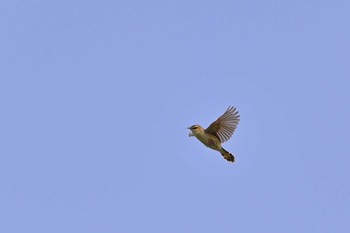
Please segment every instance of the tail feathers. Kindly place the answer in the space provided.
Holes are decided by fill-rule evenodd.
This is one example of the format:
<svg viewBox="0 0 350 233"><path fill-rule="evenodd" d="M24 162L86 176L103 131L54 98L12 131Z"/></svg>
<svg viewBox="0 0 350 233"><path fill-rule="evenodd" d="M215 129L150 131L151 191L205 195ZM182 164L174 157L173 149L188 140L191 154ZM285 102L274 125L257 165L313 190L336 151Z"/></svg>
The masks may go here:
<svg viewBox="0 0 350 233"><path fill-rule="evenodd" d="M224 158L228 161L233 163L235 160L235 159L234 155L227 151L223 148L222 147L222 151L221 153Z"/></svg>

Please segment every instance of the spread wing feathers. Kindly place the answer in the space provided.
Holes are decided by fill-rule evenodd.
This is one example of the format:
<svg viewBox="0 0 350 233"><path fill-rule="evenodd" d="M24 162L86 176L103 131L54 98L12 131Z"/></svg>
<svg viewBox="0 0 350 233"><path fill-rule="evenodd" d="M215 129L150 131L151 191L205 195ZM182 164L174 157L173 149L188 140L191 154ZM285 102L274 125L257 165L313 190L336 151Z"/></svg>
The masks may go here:
<svg viewBox="0 0 350 233"><path fill-rule="evenodd" d="M236 111L236 108L230 106L222 116L221 116L208 127L205 131L209 133L213 134L218 137L221 143L225 142L230 139L238 125L240 118L239 120L240 115L238 115L238 111Z"/></svg>

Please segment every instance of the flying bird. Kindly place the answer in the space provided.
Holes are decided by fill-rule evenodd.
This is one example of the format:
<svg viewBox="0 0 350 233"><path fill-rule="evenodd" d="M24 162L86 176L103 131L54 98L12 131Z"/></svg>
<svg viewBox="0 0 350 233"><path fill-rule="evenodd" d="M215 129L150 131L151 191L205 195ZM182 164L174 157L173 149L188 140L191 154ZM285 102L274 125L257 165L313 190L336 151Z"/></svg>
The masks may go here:
<svg viewBox="0 0 350 233"><path fill-rule="evenodd" d="M206 129L202 128L200 125L193 125L187 128L191 130L188 137L194 136L201 142L206 146L214 150L219 151L224 158L230 162L236 161L234 155L224 149L221 144L229 140L233 134L240 120L240 115L238 115L238 111L233 107L229 106L225 113L221 116L215 121Z"/></svg>

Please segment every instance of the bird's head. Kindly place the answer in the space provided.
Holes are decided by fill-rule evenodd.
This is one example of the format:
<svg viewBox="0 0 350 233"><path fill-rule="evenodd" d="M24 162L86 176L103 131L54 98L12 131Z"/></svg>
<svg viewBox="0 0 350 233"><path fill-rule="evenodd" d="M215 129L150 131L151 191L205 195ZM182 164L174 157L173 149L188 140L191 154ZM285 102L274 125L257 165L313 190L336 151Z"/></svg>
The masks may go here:
<svg viewBox="0 0 350 233"><path fill-rule="evenodd" d="M194 125L190 127L187 128L190 129L193 135L191 135L189 136L197 135L203 132L205 130L199 125Z"/></svg>

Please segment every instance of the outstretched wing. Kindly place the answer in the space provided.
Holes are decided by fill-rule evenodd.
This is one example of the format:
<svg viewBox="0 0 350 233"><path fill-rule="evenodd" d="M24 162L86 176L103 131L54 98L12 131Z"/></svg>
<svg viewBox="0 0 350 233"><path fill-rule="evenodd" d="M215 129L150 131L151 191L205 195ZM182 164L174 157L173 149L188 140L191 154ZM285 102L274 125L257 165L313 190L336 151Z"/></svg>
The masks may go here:
<svg viewBox="0 0 350 233"><path fill-rule="evenodd" d="M239 120L240 115L238 115L238 110L237 112L236 108L230 106L222 116L221 116L208 127L205 131L205 132L213 134L218 137L218 138L222 144L223 143L230 139L238 125L240 118Z"/></svg>

